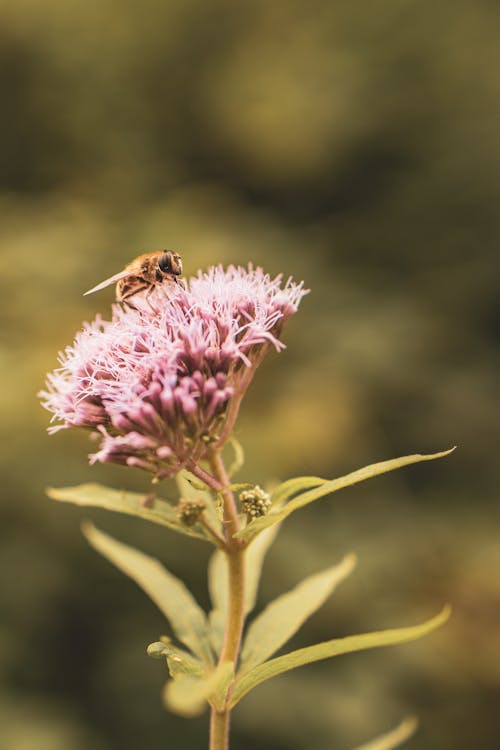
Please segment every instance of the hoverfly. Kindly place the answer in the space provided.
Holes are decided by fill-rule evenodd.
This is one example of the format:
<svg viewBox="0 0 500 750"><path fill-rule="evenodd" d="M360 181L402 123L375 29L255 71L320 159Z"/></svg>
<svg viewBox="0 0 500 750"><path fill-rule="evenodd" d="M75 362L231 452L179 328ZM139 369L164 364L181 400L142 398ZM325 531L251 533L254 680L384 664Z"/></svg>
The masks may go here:
<svg viewBox="0 0 500 750"><path fill-rule="evenodd" d="M177 252L161 250L139 255L120 272L114 275L87 291L84 296L101 290L112 284L116 283L116 300L133 307L130 298L142 291L146 291L146 299L156 287L167 281L181 283L178 278L182 273L182 262L181 257Z"/></svg>

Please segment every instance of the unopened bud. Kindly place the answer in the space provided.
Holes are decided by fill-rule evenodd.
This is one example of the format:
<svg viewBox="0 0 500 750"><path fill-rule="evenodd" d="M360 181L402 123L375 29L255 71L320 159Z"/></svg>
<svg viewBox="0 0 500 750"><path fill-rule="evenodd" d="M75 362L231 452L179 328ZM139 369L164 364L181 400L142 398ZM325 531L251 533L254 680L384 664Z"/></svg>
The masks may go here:
<svg viewBox="0 0 500 750"><path fill-rule="evenodd" d="M258 484L254 488L240 492L240 501L243 509L250 517L254 518L262 516L266 514L271 504L270 497Z"/></svg>
<svg viewBox="0 0 500 750"><path fill-rule="evenodd" d="M192 526L197 523L206 507L206 504L202 501L186 499L180 499L176 509L177 515L180 521L187 526Z"/></svg>

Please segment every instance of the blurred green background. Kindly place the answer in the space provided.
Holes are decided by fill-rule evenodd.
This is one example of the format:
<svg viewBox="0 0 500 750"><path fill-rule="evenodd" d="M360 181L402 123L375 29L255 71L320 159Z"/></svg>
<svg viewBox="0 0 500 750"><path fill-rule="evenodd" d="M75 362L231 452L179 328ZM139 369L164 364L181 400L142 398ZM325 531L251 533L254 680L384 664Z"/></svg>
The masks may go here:
<svg viewBox="0 0 500 750"><path fill-rule="evenodd" d="M150 750L205 747L206 718L190 722L168 715L159 704L164 666L145 657L145 645L166 631L161 616L138 589L86 546L79 532L82 511L46 500L43 487L93 481L148 491L148 476L116 467L87 467L88 439L77 432L46 436L47 417L34 395L83 320L109 313L112 290L84 299L81 293L143 252L167 246L182 252L188 274L213 263L254 263L304 280L313 291L285 332L286 352L268 357L248 396L237 431L248 458L240 479L261 482L306 473L334 476L371 462L411 452L433 452L458 443L456 454L442 461L413 467L328 498L288 521L267 561L261 603L294 585L302 576L332 564L350 549L360 554L358 571L292 642L295 647L353 632L419 622L451 600L455 616L446 628L418 644L345 657L280 677L255 691L234 713L234 750L346 750L391 727L409 712L419 714L421 727L408 750L464 750L500 747L499 510L493 499L498 481L498 270L500 174L500 5L491 2L388 0L362 4L308 0L274 1L112 0L0 0L0 169L2 478L0 569L0 745L3 750ZM89 515L105 529L158 556L207 603L203 570L209 552L204 546L134 521L96 512Z"/></svg>

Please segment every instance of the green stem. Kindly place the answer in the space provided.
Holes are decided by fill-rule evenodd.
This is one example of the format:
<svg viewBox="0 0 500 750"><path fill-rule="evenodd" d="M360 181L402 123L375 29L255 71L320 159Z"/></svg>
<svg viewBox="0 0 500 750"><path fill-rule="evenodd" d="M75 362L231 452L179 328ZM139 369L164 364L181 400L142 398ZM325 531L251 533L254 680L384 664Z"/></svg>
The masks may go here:
<svg viewBox="0 0 500 750"><path fill-rule="evenodd" d="M224 517L223 521L225 538L228 548L239 547L238 541L233 539L233 534L237 532L240 527L237 508L233 493L229 488L230 483L230 479L228 475L220 452L214 450L208 453L207 459L211 468L212 474L220 484L220 493L223 499L223 505Z"/></svg>
<svg viewBox="0 0 500 750"><path fill-rule="evenodd" d="M233 535L240 527L237 508L233 493L228 488L230 482L220 453L214 450L209 454L208 459L213 476L221 485L220 493L223 499L225 545L224 549L228 568L228 611L224 641L219 660L219 664L225 661L232 661L236 665L238 660L245 615L244 605L245 583L244 555L245 547L239 540L235 540ZM210 750L228 750L229 746L230 709L219 712L212 707L210 727Z"/></svg>
<svg viewBox="0 0 500 750"><path fill-rule="evenodd" d="M236 664L238 659L245 614L244 609L244 550L240 548L230 552L226 550L226 557L228 568L228 583L229 593L228 612L225 635L223 645L219 659L219 663L226 661L232 661Z"/></svg>
<svg viewBox="0 0 500 750"><path fill-rule="evenodd" d="M222 713L217 712L214 708L211 709L210 726L210 739L209 750L229 750L229 738L230 716L230 712L226 711Z"/></svg>

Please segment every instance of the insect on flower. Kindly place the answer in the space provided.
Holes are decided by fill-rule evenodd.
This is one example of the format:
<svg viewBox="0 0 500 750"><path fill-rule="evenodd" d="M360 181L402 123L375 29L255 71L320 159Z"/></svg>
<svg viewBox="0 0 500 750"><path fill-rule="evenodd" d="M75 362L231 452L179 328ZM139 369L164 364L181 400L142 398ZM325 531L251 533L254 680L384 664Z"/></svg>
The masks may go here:
<svg viewBox="0 0 500 750"><path fill-rule="evenodd" d="M182 262L181 257L177 252L162 250L139 255L120 272L112 276L85 292L84 296L94 293L116 283L116 298L118 302L122 302L134 308L129 299L138 293L145 291L147 298L155 288L166 281L180 283L178 278L182 273Z"/></svg>
<svg viewBox="0 0 500 750"><path fill-rule="evenodd" d="M246 268L217 266L170 287L163 296L166 284L141 282L152 304L141 306L139 316L130 301L123 307L113 305L111 320L106 321L99 316L91 323L86 324L60 358L60 366L47 377L47 388L40 393L44 407L53 414L51 430L78 427L91 430L100 441L98 450L92 455L91 462L114 463L143 469L159 479L173 476L202 459L214 446L221 447L228 441L243 396L260 361L271 346L280 352L284 347L281 341L282 327L296 311L307 290L291 279L273 278L251 264Z"/></svg>

